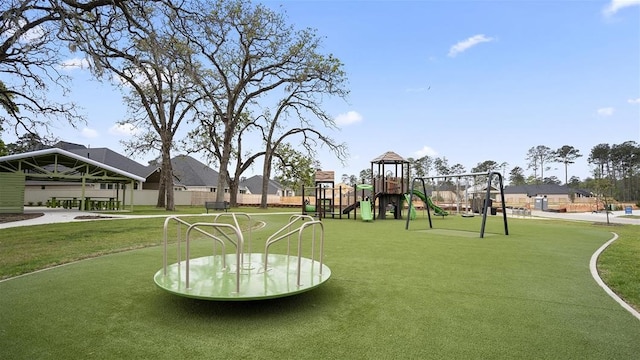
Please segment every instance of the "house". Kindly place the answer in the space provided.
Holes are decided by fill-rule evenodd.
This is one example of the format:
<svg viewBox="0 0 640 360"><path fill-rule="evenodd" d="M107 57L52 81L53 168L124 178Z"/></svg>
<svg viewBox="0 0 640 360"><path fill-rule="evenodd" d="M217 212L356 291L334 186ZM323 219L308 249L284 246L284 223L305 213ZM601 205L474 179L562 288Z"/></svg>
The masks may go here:
<svg viewBox="0 0 640 360"><path fill-rule="evenodd" d="M155 165L143 165L107 148L88 148L82 145L62 141L53 146L76 154L125 171L147 179L143 185L143 189L156 190L159 188L160 177L160 167ZM174 177L174 191L195 191L216 192L219 173L198 160L186 155L178 155L171 160ZM102 184L100 189L110 188L108 185ZM225 188L225 193L229 190Z"/></svg>
<svg viewBox="0 0 640 360"><path fill-rule="evenodd" d="M567 185L547 184L538 184L536 185L528 185L506 186L504 190L506 206L513 207L520 207L531 208L536 198L546 198L550 208L566 208L571 204L575 203L590 204L593 200L593 194L586 190L569 188Z"/></svg>
<svg viewBox="0 0 640 360"><path fill-rule="evenodd" d="M171 158L174 180L174 189L180 191L195 191L216 193L218 184L219 173L203 163L188 155L179 155ZM223 190L226 194L228 191L228 187Z"/></svg>
<svg viewBox="0 0 640 360"><path fill-rule="evenodd" d="M456 204L461 198L460 194L464 192L464 188L459 186L459 188L455 185L444 182L436 185L427 185L427 195L431 197L434 202L438 204ZM421 186L416 186L415 189L421 191L422 191Z"/></svg>
<svg viewBox="0 0 640 360"><path fill-rule="evenodd" d="M23 205L34 205L55 204L57 200L64 198L75 204L86 199L96 199L101 198L119 202L118 208L125 205L156 205L161 174L161 167L154 165L143 165L127 157L106 148L89 148L84 145L61 141L51 148L15 155L0 157L0 171L3 184L11 182L12 187L0 195L0 203L11 198L10 205L0 205L0 211L21 211ZM175 205L201 206L206 201L215 201L218 185L219 173L203 163L188 155L179 155L172 158L174 193ZM262 176L255 176L240 182L238 204L259 204L262 187ZM293 199L294 191L285 188L275 180L270 180L268 188L268 204L299 203ZM224 188L225 198L229 199L228 186Z"/></svg>
<svg viewBox="0 0 640 360"><path fill-rule="evenodd" d="M261 175L255 175L247 179L243 179L240 183L241 190L240 191L241 194L262 194L263 176ZM269 178L267 190L267 195L274 195L278 196L287 197L294 196L295 192L291 189L287 189L283 186L277 181Z"/></svg>

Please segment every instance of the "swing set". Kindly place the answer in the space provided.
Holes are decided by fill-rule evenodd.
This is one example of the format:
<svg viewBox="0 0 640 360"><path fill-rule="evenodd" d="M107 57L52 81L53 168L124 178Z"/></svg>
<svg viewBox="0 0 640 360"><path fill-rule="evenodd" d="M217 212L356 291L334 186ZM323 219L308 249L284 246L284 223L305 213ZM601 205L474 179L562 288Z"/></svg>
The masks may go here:
<svg viewBox="0 0 640 360"><path fill-rule="evenodd" d="M413 193L417 183L422 185L421 189L424 194L427 194L427 188L425 180L428 182L434 179L448 179L457 178L458 182L458 192L459 190L459 180L464 177L474 177L474 185L476 177L487 177L487 183L486 191L482 207L482 219L480 233L480 238L484 238L487 215L492 209L491 189L494 178L497 178L498 187L501 200L501 204L505 235L509 235L504 193L503 179L501 173L492 171L487 173L468 173L423 177L414 178L411 184L411 193ZM466 200L466 213L461 214L464 218L473 216L473 212L470 212L467 193ZM429 222L429 228L433 228L429 206L425 206ZM474 198L471 205L472 208L478 208L474 190ZM407 217L405 229L409 230L410 217ZM412 205L412 197L409 197L409 209ZM468 189L468 180L467 185L466 193ZM458 206L459 209L459 201Z"/></svg>

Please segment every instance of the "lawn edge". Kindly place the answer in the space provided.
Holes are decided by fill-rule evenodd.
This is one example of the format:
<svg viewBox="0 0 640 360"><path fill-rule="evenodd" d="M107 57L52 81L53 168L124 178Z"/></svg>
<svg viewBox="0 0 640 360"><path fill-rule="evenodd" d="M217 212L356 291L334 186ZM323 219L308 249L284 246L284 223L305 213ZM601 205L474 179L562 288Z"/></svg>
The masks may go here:
<svg viewBox="0 0 640 360"><path fill-rule="evenodd" d="M629 312L636 318L640 321L640 313L637 311L630 305L621 298L606 285L599 275L597 269L597 260L601 253L619 237L617 233L611 232L613 234L613 238L612 238L600 247L591 257L589 266L592 276L598 285L612 298L617 302L625 309Z"/></svg>

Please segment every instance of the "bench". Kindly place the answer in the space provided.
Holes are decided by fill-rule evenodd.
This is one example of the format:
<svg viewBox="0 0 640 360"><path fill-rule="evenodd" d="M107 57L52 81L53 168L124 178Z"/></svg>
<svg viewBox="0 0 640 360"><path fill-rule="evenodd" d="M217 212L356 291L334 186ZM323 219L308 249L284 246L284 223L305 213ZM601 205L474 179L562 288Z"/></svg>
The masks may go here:
<svg viewBox="0 0 640 360"><path fill-rule="evenodd" d="M208 213L210 209L215 210L224 210L226 213L229 208L230 208L229 203L230 202L225 201L221 202L213 201L208 201L204 203L207 213Z"/></svg>

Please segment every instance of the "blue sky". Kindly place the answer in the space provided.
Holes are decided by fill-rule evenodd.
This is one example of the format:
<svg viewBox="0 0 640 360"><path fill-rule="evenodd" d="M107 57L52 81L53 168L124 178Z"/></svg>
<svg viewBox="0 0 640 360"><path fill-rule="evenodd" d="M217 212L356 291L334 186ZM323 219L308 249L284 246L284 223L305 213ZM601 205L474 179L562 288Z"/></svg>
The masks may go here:
<svg viewBox="0 0 640 360"><path fill-rule="evenodd" d="M564 145L576 146L584 156L569 168L569 176L575 175L583 179L591 173L586 159L592 147L600 143L618 144L630 140L640 142L640 0L591 1L265 1L268 6L282 8L294 26L315 28L324 39L324 50L343 61L348 76L350 93L347 101L336 99L326 101L323 107L336 117L341 129L331 133L332 138L349 145L349 159L345 167L322 150L319 158L324 170L357 175L363 169L368 169L372 159L387 151L393 151L406 158L426 155L447 158L450 166L459 163L469 169L486 160L508 163L507 171L517 165L526 169L526 154L529 148L542 144L555 150ZM71 96L83 108L88 120L87 126L76 130L59 125L52 131L63 140L124 152L118 141L129 136L130 130L118 128L115 123L127 116L120 94L106 85L91 80L85 70L73 70L74 88ZM555 169L544 173L565 179L561 164L551 164ZM133 158L143 164L153 156ZM11 137L4 135L5 142L12 142ZM262 167L256 166L253 172L258 174Z"/></svg>

